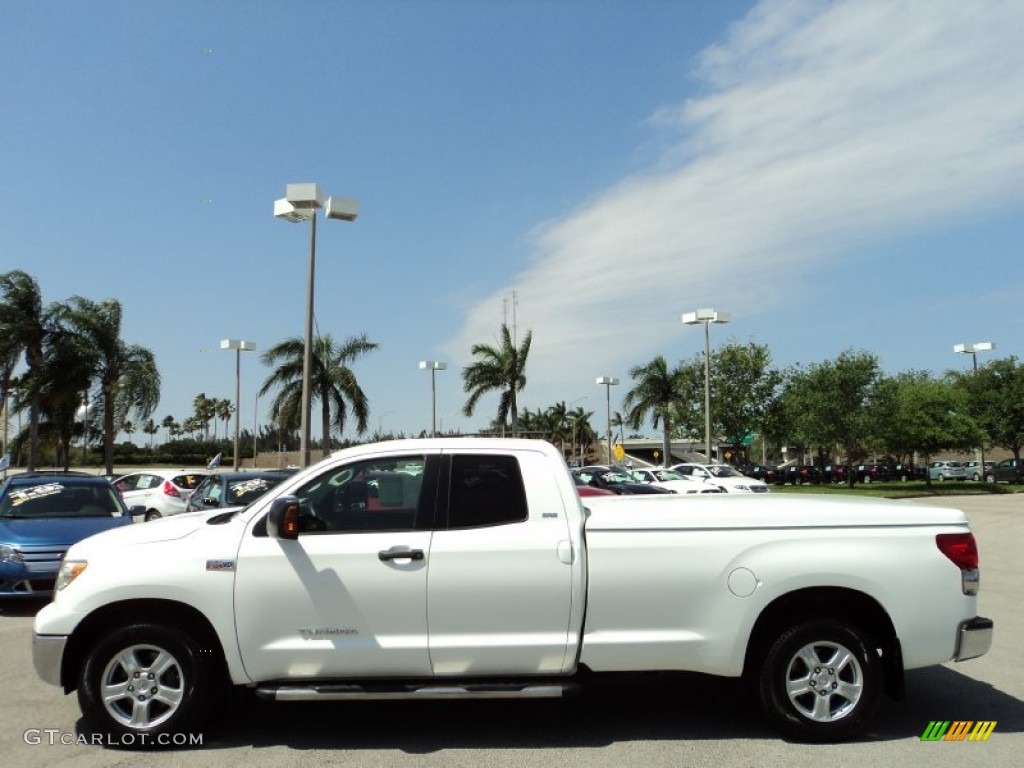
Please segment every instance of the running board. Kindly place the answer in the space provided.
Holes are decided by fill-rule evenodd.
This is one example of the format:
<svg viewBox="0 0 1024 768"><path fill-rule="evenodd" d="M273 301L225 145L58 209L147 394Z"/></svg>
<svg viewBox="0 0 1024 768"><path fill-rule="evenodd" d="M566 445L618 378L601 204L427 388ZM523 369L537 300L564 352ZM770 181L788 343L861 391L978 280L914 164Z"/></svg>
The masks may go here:
<svg viewBox="0 0 1024 768"><path fill-rule="evenodd" d="M352 684L338 684L330 683L305 685L257 686L255 694L263 700L278 701L401 700L490 699L559 698L575 694L579 684L570 681L537 683L459 683L447 684L425 683L397 684L380 683Z"/></svg>

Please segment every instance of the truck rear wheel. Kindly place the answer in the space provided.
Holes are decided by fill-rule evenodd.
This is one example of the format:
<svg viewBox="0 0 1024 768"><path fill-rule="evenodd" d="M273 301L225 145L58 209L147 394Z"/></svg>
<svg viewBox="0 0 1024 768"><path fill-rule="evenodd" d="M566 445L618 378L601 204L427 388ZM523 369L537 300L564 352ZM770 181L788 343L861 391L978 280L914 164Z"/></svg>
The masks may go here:
<svg viewBox="0 0 1024 768"><path fill-rule="evenodd" d="M211 653L187 633L176 628L156 624L138 623L116 630L99 641L89 652L82 667L78 683L78 698L85 719L95 732L107 735L106 745L155 748L182 743L206 715L220 680Z"/></svg>
<svg viewBox="0 0 1024 768"><path fill-rule="evenodd" d="M815 620L793 626L780 634L768 650L761 668L759 684L760 701L766 716L790 738L810 742L834 742L852 738L866 728L879 703L882 691L882 676L880 658L865 634L855 626L836 620Z"/></svg>

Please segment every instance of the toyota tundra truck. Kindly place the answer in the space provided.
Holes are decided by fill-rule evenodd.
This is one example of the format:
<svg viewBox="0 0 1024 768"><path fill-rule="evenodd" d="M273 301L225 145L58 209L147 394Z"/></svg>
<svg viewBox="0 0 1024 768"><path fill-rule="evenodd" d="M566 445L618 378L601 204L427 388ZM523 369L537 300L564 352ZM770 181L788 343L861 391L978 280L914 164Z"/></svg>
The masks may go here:
<svg viewBox="0 0 1024 768"><path fill-rule="evenodd" d="M77 695L86 723L96 732L156 744L158 735L202 730L231 686L248 688L261 698L283 702L369 699L563 697L600 672L690 671L746 680L768 719L788 738L820 742L847 740L865 730L883 694L900 696L904 670L979 657L991 647L993 622L977 615L979 555L967 518L960 511L881 500L756 494L591 497L583 505L560 452L542 440L461 438L394 441L346 449L284 481L242 509L193 513L103 533L72 546L62 564L53 602L37 613L32 654L40 678Z"/></svg>

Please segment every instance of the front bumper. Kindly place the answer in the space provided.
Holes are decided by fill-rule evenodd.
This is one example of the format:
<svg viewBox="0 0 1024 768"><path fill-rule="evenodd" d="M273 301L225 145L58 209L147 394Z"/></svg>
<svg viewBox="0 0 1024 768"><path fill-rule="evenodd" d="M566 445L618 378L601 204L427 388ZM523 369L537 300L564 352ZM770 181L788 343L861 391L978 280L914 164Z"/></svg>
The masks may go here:
<svg viewBox="0 0 1024 768"><path fill-rule="evenodd" d="M44 681L52 685L58 686L62 685L61 675L63 659L69 636L59 635L41 635L33 632L32 656L34 668L38 676Z"/></svg>
<svg viewBox="0 0 1024 768"><path fill-rule="evenodd" d="M982 617L976 617L968 621L962 622L958 629L956 650L953 659L955 661L962 661L982 656L990 650L992 643L994 628L993 620Z"/></svg>

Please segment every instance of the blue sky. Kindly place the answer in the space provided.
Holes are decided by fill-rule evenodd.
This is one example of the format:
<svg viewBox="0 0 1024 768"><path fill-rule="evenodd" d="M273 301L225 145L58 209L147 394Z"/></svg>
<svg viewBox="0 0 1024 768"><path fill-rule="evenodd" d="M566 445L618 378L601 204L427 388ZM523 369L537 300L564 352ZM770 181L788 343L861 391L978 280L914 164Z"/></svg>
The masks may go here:
<svg viewBox="0 0 1024 768"><path fill-rule="evenodd" d="M833 358L847 348L872 351L886 371L963 368L971 361L952 352L955 342L994 341L998 356L1024 356L1024 216L1024 4L1012 0L682 1L666 0L315 0L298 5L264 2L3 2L0 43L0 272L21 267L39 280L46 300L119 298L124 307L124 339L155 350L164 393L156 416L186 417L196 393L233 398L234 356L217 348L222 337L250 339L260 350L303 331L308 227L273 219L272 204L290 182L317 182L326 194L356 197L362 209L356 223L319 222L316 325L339 339L364 332L381 347L354 366L371 404L371 428L416 433L430 426L430 383L418 360L443 359L450 369L437 375L438 415L444 427L475 431L492 418L497 398L484 398L473 418L461 417L461 376L473 342L493 342L515 294L518 330L535 335L521 407L542 408L564 399L604 417L604 392L594 377L617 376L613 410L629 386L627 370L661 353L672 362L699 354L704 335L680 322L680 314L705 306L729 312L734 322L713 328L712 340L767 343L778 367ZM256 390L269 371L250 353L242 365L242 417L251 425Z"/></svg>

